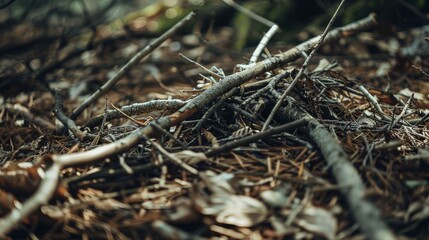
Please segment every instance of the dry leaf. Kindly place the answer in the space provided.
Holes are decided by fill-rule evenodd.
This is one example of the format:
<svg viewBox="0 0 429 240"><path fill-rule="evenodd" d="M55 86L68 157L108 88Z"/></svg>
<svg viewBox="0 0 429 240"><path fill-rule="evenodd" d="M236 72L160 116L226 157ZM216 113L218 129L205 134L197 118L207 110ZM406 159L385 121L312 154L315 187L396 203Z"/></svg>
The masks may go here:
<svg viewBox="0 0 429 240"><path fill-rule="evenodd" d="M190 165L198 164L198 163L202 161L207 160L207 158L205 154L201 152L196 152L189 150L185 150L183 151L182 151L174 153L175 156L184 162Z"/></svg>
<svg viewBox="0 0 429 240"><path fill-rule="evenodd" d="M212 172L208 171L201 174L204 184L197 185L198 190L195 199L195 204L197 208L202 214L207 215L214 216L218 223L228 224L240 227L251 227L265 220L268 215L268 211L265 205L260 201L254 198L246 196L236 195L234 194L235 192L230 184L231 180L235 175L224 173L217 175ZM207 194L206 188L210 190L210 194Z"/></svg>
<svg viewBox="0 0 429 240"><path fill-rule="evenodd" d="M316 207L311 205L307 205L299 215L295 221L295 223L306 230L311 232L316 235L322 236L330 240L335 239L335 235L337 230L337 221L333 214L326 210L322 208Z"/></svg>
<svg viewBox="0 0 429 240"><path fill-rule="evenodd" d="M223 200L223 207L216 217L216 221L220 223L229 224L234 225L240 227L251 227L265 220L268 214L267 209L263 203L253 198L246 196L237 196L233 195L228 198Z"/></svg>

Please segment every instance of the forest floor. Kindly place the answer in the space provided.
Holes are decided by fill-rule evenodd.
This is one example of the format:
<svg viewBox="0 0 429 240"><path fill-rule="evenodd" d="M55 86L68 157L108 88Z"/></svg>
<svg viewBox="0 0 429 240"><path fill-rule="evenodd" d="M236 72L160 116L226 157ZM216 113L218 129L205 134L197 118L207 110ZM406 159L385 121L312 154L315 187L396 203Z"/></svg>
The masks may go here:
<svg viewBox="0 0 429 240"><path fill-rule="evenodd" d="M83 35L51 44L42 44L48 39L39 38L39 48L29 42L26 51L22 31L10 32L10 41L0 47L9 56L19 49L26 52L23 58L1 58L0 161L0 214L5 222L13 218L8 214L13 208L20 222L1 232L12 239L25 238L60 239L70 238L139 239L375 239L379 236L394 236L398 239L425 239L429 234L429 128L429 66L427 59L429 43L425 41L425 28L411 29L385 35L376 26L323 44L266 129L262 129L275 104L297 75L304 58L278 64L257 73L239 67L250 59L253 48L238 52L232 48L235 30L226 26L207 33L177 34L166 40L143 61L125 72L121 80L75 118L76 129L67 131L57 117L63 111L66 117L109 79L115 76L134 54L148 45L149 38L132 36L126 33L98 35L82 48ZM269 43L261 59L292 49L293 45L282 43ZM28 215L21 213L21 207L33 201L35 205ZM249 78L228 88L223 82L243 77ZM50 181L54 184L52 191L40 192ZM51 174L56 164L59 168L56 177ZM30 26L21 26L27 31L36 31ZM249 72L251 76L240 75L240 71ZM311 38L305 34L302 43ZM365 222L374 223L375 230ZM193 100L201 95L201 102ZM37 192L42 198L33 198Z"/></svg>

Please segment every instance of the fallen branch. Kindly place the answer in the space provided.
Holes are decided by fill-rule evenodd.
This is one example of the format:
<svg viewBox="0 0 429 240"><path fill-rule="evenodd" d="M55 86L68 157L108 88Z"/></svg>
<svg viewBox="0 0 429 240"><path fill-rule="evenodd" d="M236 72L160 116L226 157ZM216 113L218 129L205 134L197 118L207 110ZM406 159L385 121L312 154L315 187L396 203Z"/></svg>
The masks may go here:
<svg viewBox="0 0 429 240"><path fill-rule="evenodd" d="M61 165L54 163L44 174L44 176L37 191L26 201L19 207L15 208L7 215L0 220L0 237L5 237L5 234L9 231L24 218L39 208L42 204L46 204L50 199L54 193L57 187L59 178L60 172L62 168Z"/></svg>
<svg viewBox="0 0 429 240"><path fill-rule="evenodd" d="M310 61L316 52L320 47L327 36L328 32L337 16L339 11L342 7L345 1L346 0L342 0L330 20L324 31L317 42L313 49L305 60L297 75L295 77L291 83L278 100L270 113L264 125L263 126L261 131L265 131L269 126L274 116L282 104L287 95L291 92L306 69Z"/></svg>
<svg viewBox="0 0 429 240"><path fill-rule="evenodd" d="M218 96L222 95L234 87L236 87L244 83L252 78L274 69L297 59L301 56L301 52L310 50L319 40L321 36L317 36L300 44L299 45L284 52L273 56L255 64L253 68L249 68L240 72L227 76L222 80L196 97L178 111L183 117L188 114L191 115L199 109L201 109ZM368 17L345 26L333 29L327 35L324 42L329 42L344 36L344 37L363 30L376 24L375 18L375 14L370 14ZM173 118L176 118L176 114Z"/></svg>
<svg viewBox="0 0 429 240"><path fill-rule="evenodd" d="M195 12L188 13L188 15L162 35L149 44L144 48L140 51L123 66L119 71L94 93L89 97L79 106L74 110L70 116L70 119L74 120L91 104L97 100L102 95L109 90L132 68L139 64L142 59L150 54L154 50L158 47L166 40L187 24L195 16Z"/></svg>
<svg viewBox="0 0 429 240"><path fill-rule="evenodd" d="M362 231L369 240L394 240L395 238L391 231L381 218L379 210L370 202L365 198L366 188L357 171L349 160L347 155L328 130L319 122L309 114L297 107L293 98L287 97L287 106L279 111L277 115L284 121L294 121L302 119L306 119L309 123L307 127L303 128L307 135L316 143L333 174L337 182L342 185L346 185L351 187L340 189L350 207L350 210L360 226Z"/></svg>
<svg viewBox="0 0 429 240"><path fill-rule="evenodd" d="M125 116L119 112L121 111L128 115L135 115L145 113L149 113L155 111L175 111L184 105L187 102L179 99L174 99L170 100L154 100L142 103L136 103L126 106L121 107L119 111L116 110L107 110L106 122L111 120L120 118ZM85 123L84 127L87 127L91 128L99 125L103 121L104 114L101 114L91 119Z"/></svg>

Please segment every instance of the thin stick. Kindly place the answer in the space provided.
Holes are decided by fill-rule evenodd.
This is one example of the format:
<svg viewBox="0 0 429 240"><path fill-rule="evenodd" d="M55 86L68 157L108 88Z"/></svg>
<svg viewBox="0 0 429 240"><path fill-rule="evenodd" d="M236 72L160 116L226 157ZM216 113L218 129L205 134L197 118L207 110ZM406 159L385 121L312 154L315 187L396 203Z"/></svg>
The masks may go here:
<svg viewBox="0 0 429 240"><path fill-rule="evenodd" d="M263 37L257 47L252 54L252 55L249 61L249 65L252 65L256 63L259 57L269 41L272 37L279 29L278 25L274 24L269 30Z"/></svg>
<svg viewBox="0 0 429 240"><path fill-rule="evenodd" d="M135 119L128 115L120 109L117 107L112 103L111 104L111 105L115 110L121 114L126 118L134 123L138 126L141 126L146 125L141 122Z"/></svg>
<svg viewBox="0 0 429 240"><path fill-rule="evenodd" d="M78 138L80 141L84 141L87 139L94 139L96 136L92 134L88 134L80 130L79 128L73 120L67 117L64 113L62 109L63 108L62 99L62 95L61 91L57 89L55 92L55 102L54 115L58 118L56 119L60 120L63 125L72 132L74 136Z"/></svg>
<svg viewBox="0 0 429 240"><path fill-rule="evenodd" d="M207 157L211 157L215 156L220 153L225 152L226 152L237 147L241 146L257 141L257 140L266 138L275 134L281 133L287 131L294 130L298 128L303 126L308 123L307 119L301 119L276 127L272 128L264 132L262 132L245 137L242 138L225 144L217 148L214 148L210 150L205 153Z"/></svg>
<svg viewBox="0 0 429 240"><path fill-rule="evenodd" d="M296 102L292 97L287 97L288 104L284 108L282 107L278 114L280 119L284 121L294 121L303 119L307 119L309 122L306 127L301 128L310 138L316 144L329 168L335 178L336 182L350 187L351 188L340 189L346 200L353 215L360 226L362 231L365 235L366 239L375 240L381 239L386 240L392 240L396 239L390 229L382 219L379 209L374 205L365 197L367 190L358 172L351 162L348 156L331 132L327 129L316 119L309 114L298 107Z"/></svg>
<svg viewBox="0 0 429 240"><path fill-rule="evenodd" d="M162 35L156 39L139 52L132 58L118 71L116 75L111 78L102 86L82 103L81 105L76 108L70 116L71 119L76 119L87 107L98 99L102 95L112 88L122 77L134 67L139 64L141 60L162 44L163 42L174 34L188 23L195 16L195 12L188 13L188 15Z"/></svg>
<svg viewBox="0 0 429 240"><path fill-rule="evenodd" d="M371 95L367 89L362 85L361 86L360 84L359 89L362 93L373 106L377 112L383 119L388 120L389 120L385 115L381 107L375 97Z"/></svg>
<svg viewBox="0 0 429 240"><path fill-rule="evenodd" d="M108 121L126 116L135 115L144 113L148 113L153 111L157 111L161 110L169 112L174 111L186 104L186 101L178 99L172 99L170 100L152 100L147 102L141 103L135 103L130 105L124 106L117 110L115 106L111 106L115 109L107 111L107 116L106 121ZM91 128L100 124L103 120L105 114L101 114L89 120L83 127L87 127Z"/></svg>
<svg viewBox="0 0 429 240"><path fill-rule="evenodd" d="M183 149L186 149L187 147L187 145L179 140L172 134L157 124L156 121L153 121L148 124L154 125L153 126L154 128L159 131L163 134L167 136L175 142L179 144Z"/></svg>
<svg viewBox="0 0 429 240"><path fill-rule="evenodd" d="M223 0L226 4L231 6L237 10L238 11L255 20L269 27L272 27L273 25L277 25L275 23L261 16L260 16L249 10L236 3L232 0Z"/></svg>
<svg viewBox="0 0 429 240"><path fill-rule="evenodd" d="M189 62L199 67L209 73L214 77L217 77L219 79L223 78L225 76L222 76L205 67L199 63L198 63L195 61L187 57L181 53L179 53L179 56L183 58Z"/></svg>
<svg viewBox="0 0 429 240"><path fill-rule="evenodd" d="M284 71L284 72L277 75L264 87L258 90L257 92L246 98L247 99L240 104L243 105L243 106L248 104L253 100L261 96L267 91L271 88L273 88L282 80L286 78L290 75L290 72L286 71Z"/></svg>
<svg viewBox="0 0 429 240"><path fill-rule="evenodd" d="M198 174L198 170L189 165L177 157L173 154L170 153L157 143L153 141L151 141L152 145L156 148L163 154L175 163L192 174L196 175Z"/></svg>
<svg viewBox="0 0 429 240"><path fill-rule="evenodd" d="M333 23L337 16L339 11L342 7L345 1L346 0L342 0L336 10L318 41L314 48L306 59L303 65L296 76L292 82L282 95L272 110L265 123L261 131L265 131L267 129L271 122L274 116L287 96L295 86L298 81L303 73L306 69L311 59L323 42L329 31Z"/></svg>
<svg viewBox="0 0 429 240"><path fill-rule="evenodd" d="M264 35L257 47L252 54L248 65L239 65L239 67L245 67L243 68L250 67L256 63L263 50L266 46L269 41L272 37L279 29L278 25L259 15L243 7L232 0L223 0L226 4L230 5L238 11L251 18L269 27L270 27L269 31Z"/></svg>
<svg viewBox="0 0 429 240"><path fill-rule="evenodd" d="M403 109L397 118L392 117L394 118L394 120L390 126L389 125L388 131L390 131L399 121L404 115L406 112L411 102L414 97L414 93L413 93L408 100L403 108Z"/></svg>
<svg viewBox="0 0 429 240"><path fill-rule="evenodd" d="M105 122L106 124L107 114L107 109L108 111L107 104L108 99L106 96L105 102L105 106L103 116L103 120L101 124L98 132L96 136L92 142L91 142L90 146L92 147L97 145L101 137L102 131L104 130Z"/></svg>

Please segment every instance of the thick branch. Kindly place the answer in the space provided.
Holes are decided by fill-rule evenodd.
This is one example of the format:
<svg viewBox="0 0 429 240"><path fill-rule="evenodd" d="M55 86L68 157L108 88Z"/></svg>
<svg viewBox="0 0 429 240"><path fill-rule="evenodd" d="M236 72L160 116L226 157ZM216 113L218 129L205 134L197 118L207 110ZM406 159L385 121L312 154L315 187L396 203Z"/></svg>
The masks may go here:
<svg viewBox="0 0 429 240"><path fill-rule="evenodd" d="M319 122L310 115L297 107L292 98L287 97L288 106L282 109L278 115L285 121L295 121L299 119L307 119L310 123L304 130L309 136L318 146L324 158L331 170L336 180L340 184L350 186L349 188L342 188L341 191L350 207L350 210L368 239L373 240L394 240L395 238L386 224L382 221L379 210L370 202L365 197L366 188L360 177L358 172L349 160L348 156L328 130Z"/></svg>
<svg viewBox="0 0 429 240"><path fill-rule="evenodd" d="M47 203L53 195L58 184L59 177L61 166L54 163L45 173L44 177L40 184L40 186L36 192L23 204L18 208L14 208L10 213L0 220L0 237L4 237L3 235L9 231L19 222L26 216L27 216L39 208L43 204Z"/></svg>

